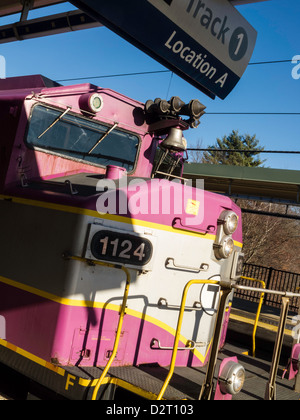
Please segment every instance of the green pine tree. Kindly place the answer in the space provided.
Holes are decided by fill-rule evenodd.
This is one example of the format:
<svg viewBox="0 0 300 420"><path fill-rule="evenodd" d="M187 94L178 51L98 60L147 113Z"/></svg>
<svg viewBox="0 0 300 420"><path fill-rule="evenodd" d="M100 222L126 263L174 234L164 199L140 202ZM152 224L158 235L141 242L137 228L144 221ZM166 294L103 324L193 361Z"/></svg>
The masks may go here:
<svg viewBox="0 0 300 420"><path fill-rule="evenodd" d="M237 166L257 167L263 165L265 161L262 161L259 156L260 152L264 150L264 147L259 146L259 141L256 137L256 135L252 136L248 135L239 135L238 131L233 130L229 136L225 136L221 139L217 139L216 145L207 147L212 151L203 153L202 163L219 164L223 164ZM230 152L230 150L239 150L239 152ZM217 148L223 151L216 151Z"/></svg>

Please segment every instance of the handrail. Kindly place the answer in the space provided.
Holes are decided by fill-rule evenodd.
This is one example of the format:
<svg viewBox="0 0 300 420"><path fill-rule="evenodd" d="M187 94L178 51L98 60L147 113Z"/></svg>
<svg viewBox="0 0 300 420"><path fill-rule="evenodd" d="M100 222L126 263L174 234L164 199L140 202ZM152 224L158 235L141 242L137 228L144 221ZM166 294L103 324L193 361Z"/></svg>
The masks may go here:
<svg viewBox="0 0 300 420"><path fill-rule="evenodd" d="M256 336L258 325L259 320L263 303L264 299L265 293L262 293L260 299L256 315L252 337L252 355L255 359L256 355ZM263 289L266 289L266 283L262 280L257 279L243 276L240 278L246 280L250 281L259 282L262 286Z"/></svg>
<svg viewBox="0 0 300 420"><path fill-rule="evenodd" d="M111 356L98 381L96 385L92 396L92 400L96 400L98 392L102 384L104 379L112 364L116 356L119 344L123 323L124 318L126 314L127 303L131 279L130 275L129 270L122 266L122 270L126 273L126 282L123 300L120 313L118 326L114 345L113 350Z"/></svg>
<svg viewBox="0 0 300 420"><path fill-rule="evenodd" d="M267 293L281 296L283 302L287 301L291 298L295 297L300 298L300 294L289 292L277 291L266 289L245 286L229 283L226 288L226 283L221 282L222 292L224 292L224 297L220 305L217 321L219 325L216 327L216 331L220 332L222 320L222 312L225 307L225 302L226 296L232 289L253 291L261 293ZM217 354L218 339L214 339L213 345L210 358L206 379L202 387L199 399L204 400L211 400L213 386L212 385L214 371ZM272 378L271 375L268 385L268 389L274 387L274 380L275 376L273 372L277 372L278 364L277 364L281 351L283 334L287 313L287 309L282 311L280 319L280 325L278 331L271 370Z"/></svg>
<svg viewBox="0 0 300 420"><path fill-rule="evenodd" d="M189 290L192 285L203 284L219 285L221 288L221 303L219 308L217 320L218 325L214 328L220 333L221 323L223 319L222 313L225 309L225 302L229 293L234 289L239 290L245 290L257 292L262 294L262 296L256 318L255 329L254 327L255 334L261 310L262 299L266 293L278 295L284 298L291 298L295 297L300 298L300 294L296 293L270 290L266 289L263 281L251 278L243 277L245 279L260 282L263 286L263 288L250 287L231 283L227 284L223 283L219 280L192 280L187 283L183 291L176 331L173 348L172 357L168 374L158 395L157 400L161 400L169 384L174 373L184 314L187 295ZM100 388L116 356L119 344L124 318L126 314L127 303L131 281L129 270L122 266L117 264L111 264L70 255L66 253L62 256L66 259L78 261L101 266L122 269L126 275L126 282L122 305L121 307L118 326L113 350L111 356L104 369L101 376L97 382L92 396L92 400L96 400ZM218 341L212 350L206 379L201 391L199 399L210 399L212 390L211 384L213 379L213 374L217 353ZM269 388L274 386L273 375L269 382ZM186 350L193 350L191 340ZM282 328L278 330L278 335L281 340L282 332ZM277 347L276 358L280 353L280 346ZM276 372L276 363L272 363L272 369ZM280 318L286 317L286 314ZM254 346L253 352L256 351Z"/></svg>
<svg viewBox="0 0 300 420"><path fill-rule="evenodd" d="M282 305L279 323L278 329L273 355L270 373L269 376L269 380L267 383L265 393L265 400L276 400L276 380L282 349L284 337L284 332L287 320L288 313L290 301L289 297L284 297L283 295L282 300Z"/></svg>
<svg viewBox="0 0 300 420"><path fill-rule="evenodd" d="M252 291L260 293L264 296L266 294L271 294L281 296L283 299L284 297L291 298L300 298L300 294L298 293L271 290L264 288L262 289L245 286L235 284L235 285L232 286L233 288L239 290ZM258 320L256 316L257 323L258 325ZM263 301L261 297L260 302ZM256 330L254 325L255 332L256 334ZM254 356L252 357L255 357L255 353ZM264 283L261 281L260 281L260 282ZM258 317L258 312L257 315ZM257 329L257 324L256 327Z"/></svg>
<svg viewBox="0 0 300 420"><path fill-rule="evenodd" d="M185 311L185 306L188 292L191 286L197 284L206 284L219 285L220 283L219 281L211 280L190 280L186 285L183 292L182 297L177 325L174 342L171 362L169 372L167 376L159 394L158 395L157 400L161 400L167 388L174 373L175 366L178 349L180 338L182 324L183 320L183 316Z"/></svg>
<svg viewBox="0 0 300 420"><path fill-rule="evenodd" d="M280 291L268 289L264 289L246 286L234 284L234 285L230 286L234 289L238 290L251 291L268 294L271 294L284 297L293 298L300 298L300 293L296 293L285 291Z"/></svg>
<svg viewBox="0 0 300 420"><path fill-rule="evenodd" d="M214 387L213 383L214 379L215 371L220 344L222 330L224 323L224 318L227 302L228 297L232 291L232 286L230 282L225 281L221 281L220 284L221 288L220 293L220 300L216 319L214 329L213 337L210 352L209 360L205 379L200 391L199 400L211 400L213 392Z"/></svg>
<svg viewBox="0 0 300 420"><path fill-rule="evenodd" d="M70 255L67 253L62 256L66 259L93 264L106 267L112 268L116 268L120 269L124 271L126 275L126 282L122 304L120 312L118 325L113 350L109 359L96 385L92 397L92 401L97 399L98 392L116 356L122 331L123 321L126 314L127 303L131 281L130 271L125 267L118 265L98 261Z"/></svg>

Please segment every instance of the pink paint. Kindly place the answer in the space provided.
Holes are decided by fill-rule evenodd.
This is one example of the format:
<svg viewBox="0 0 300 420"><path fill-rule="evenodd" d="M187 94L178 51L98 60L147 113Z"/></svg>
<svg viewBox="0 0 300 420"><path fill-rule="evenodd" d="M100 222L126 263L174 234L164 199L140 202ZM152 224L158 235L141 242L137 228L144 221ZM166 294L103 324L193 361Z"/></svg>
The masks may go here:
<svg viewBox="0 0 300 420"><path fill-rule="evenodd" d="M118 203L117 212L112 213L118 216L124 217L124 222L127 218L130 225L133 220L152 223L168 227L173 227L175 232L182 233L187 232L191 232L199 234L199 238L205 238L208 234L215 235L217 228L217 220L224 209L232 209L241 217L241 211L229 198L216 195L206 191L201 191L197 194L193 188L179 184L172 183L170 195L170 183L165 180L153 180L156 182L148 181L141 181L138 186L134 183L134 188L122 188L106 193L105 197L111 197L113 203ZM101 197L96 195L97 191L95 186L95 196L88 197L78 196L71 196L67 192L64 194L52 193L48 190L17 189L10 191L10 194L20 196L27 199L69 206L73 208L85 209L99 212L99 217L103 217L103 213L109 213L109 204L104 203L108 207L103 210L98 204L98 200L102 200ZM189 199L196 200L201 200L201 207L197 216L194 216L186 213ZM233 239L242 243L243 239L242 234L242 225L240 221L237 231L233 234ZM121 174L113 169L113 176L118 176ZM165 200L170 196L169 203ZM179 201L182 204L178 207ZM176 220L180 222L175 223Z"/></svg>
<svg viewBox="0 0 300 420"><path fill-rule="evenodd" d="M0 83L0 100L13 103L11 116L5 119L3 137L7 151L7 170L3 169L0 175L0 188L6 193L10 193L12 188L20 184L21 173L28 179L51 179L61 176L70 176L77 173L107 174L109 179L121 179L123 169L114 167L99 167L28 148L24 142L28 121L30 117L32 106L38 103L47 103L51 106L55 106L64 110L69 106L78 114L82 97L86 101L89 96L99 92L103 100L103 109L91 119L100 121L106 123L110 126L117 121L120 129L132 131L139 135L141 141L137 166L131 176L150 178L153 166L153 161L158 141L149 134L149 127L146 123L143 112L143 104L111 90L100 88L90 84L67 86L46 87L45 79L40 76L8 79ZM175 218L180 219L179 224L185 227L183 230L199 233L204 232L210 227L209 233L215 234L217 218L224 209L234 209L240 216L240 209L228 198L206 192L197 199L197 189L176 184L172 193L173 204L178 202L178 197L183 200L183 208L180 212L171 209L170 214L165 214L162 200L168 192L170 184L166 181L166 186L161 189L161 201L154 212L151 207L157 207L155 193L160 191L158 186L154 192L149 188L149 183L140 187L140 196L143 203L150 204L147 213L134 214L128 213L119 215L139 220L173 227L180 231L174 223ZM74 197L70 199L62 194L52 194L48 192L32 192L24 190L18 191L18 195L33 199L68 205L96 211L96 200L92 198ZM203 202L203 213L199 214L198 221L189 222L190 215L184 213L189 199ZM137 191L125 191L121 189L121 194L126 197L127 203ZM242 242L242 230L240 222L237 232L233 235L235 240ZM15 86L17 90L10 91Z"/></svg>
<svg viewBox="0 0 300 420"><path fill-rule="evenodd" d="M295 379L299 371L300 350L300 344L295 344L292 349L291 360L290 358L289 365L289 380L291 380Z"/></svg>
<svg viewBox="0 0 300 420"><path fill-rule="evenodd" d="M226 342L226 339L228 330L229 320L230 320L231 306L226 313L224 317L222 333L221 332L220 348L223 348Z"/></svg>
<svg viewBox="0 0 300 420"><path fill-rule="evenodd" d="M103 109L92 117L93 121L99 121L110 126L118 121L118 128L137 134L140 139L139 159L132 175L146 177L150 177L152 169L152 162L155 146L152 136L148 134L149 128L144 120L143 109L143 104L111 90L100 88L90 84L85 84L70 86L55 86L47 89L44 79L40 76L28 76L30 77L12 78L0 81L0 103L10 104L10 115L7 115L7 106L2 114L4 125L2 138L5 139L6 159L9 164L8 168L0 174L0 184L7 188L20 183L20 173L25 173L27 179L44 179L62 174L66 175L78 172L83 172L99 174L105 174L106 168L61 157L55 155L30 149L23 143L26 136L27 125L30 118L32 107L39 103L47 104L58 108L63 111L70 106L74 112L80 113L80 105L82 98L86 99L91 95L99 93L103 99ZM83 111L82 118L87 115Z"/></svg>
<svg viewBox="0 0 300 420"><path fill-rule="evenodd" d="M118 166L112 165L108 165L106 168L106 178L112 180L116 180L122 178L127 173L126 169Z"/></svg>

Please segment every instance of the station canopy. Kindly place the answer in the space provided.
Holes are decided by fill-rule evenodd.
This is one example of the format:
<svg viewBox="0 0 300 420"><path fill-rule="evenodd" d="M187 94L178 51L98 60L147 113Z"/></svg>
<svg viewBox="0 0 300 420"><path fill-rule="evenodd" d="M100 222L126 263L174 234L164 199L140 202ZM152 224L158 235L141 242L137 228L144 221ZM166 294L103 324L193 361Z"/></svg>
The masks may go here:
<svg viewBox="0 0 300 420"><path fill-rule="evenodd" d="M23 1L19 0L0 0L0 17L1 17L18 13L21 13L24 7L24 6L28 5L29 9L34 9L48 6L61 3L66 3L66 2L59 0L37 0L30 2L32 1L25 0Z"/></svg>
<svg viewBox="0 0 300 420"><path fill-rule="evenodd" d="M286 170L258 167L248 167L192 163L185 165L184 176L186 179L195 180L199 179L204 180L204 186L205 190L228 196L235 200L239 199L243 200L260 201L268 203L281 204L287 207L300 207L300 171L296 170ZM289 216L287 217L300 219L300 215L297 211L297 215L293 217ZM274 213L267 213L271 215Z"/></svg>
<svg viewBox="0 0 300 420"><path fill-rule="evenodd" d="M62 3L68 3L60 0L0 0L0 17L13 14L20 13L22 12L24 6L29 5L30 9L34 9ZM234 5L239 5L258 2L263 1L268 1L266 0L228 0Z"/></svg>
<svg viewBox="0 0 300 420"><path fill-rule="evenodd" d="M48 6L63 3L68 3L60 0L36 0L32 1L24 0L0 0L0 17L17 13L21 13L25 4L32 4L31 9L34 9ZM260 2L261 1L267 1L265 0L229 0L232 4L237 5Z"/></svg>
<svg viewBox="0 0 300 420"><path fill-rule="evenodd" d="M206 0L206 3L186 0L102 0L97 2L93 0L71 0L67 2L59 0L0 0L0 17L17 14L16 22L0 26L0 44L7 43L62 33L97 27L104 25L164 66L213 99L217 97L224 99L230 94L242 77L250 61L257 39L257 32L234 6L266 0ZM53 15L50 8L47 16L47 8L61 3L77 7L77 9ZM44 8L46 16L30 20L30 10ZM196 19L200 12L201 19Z"/></svg>

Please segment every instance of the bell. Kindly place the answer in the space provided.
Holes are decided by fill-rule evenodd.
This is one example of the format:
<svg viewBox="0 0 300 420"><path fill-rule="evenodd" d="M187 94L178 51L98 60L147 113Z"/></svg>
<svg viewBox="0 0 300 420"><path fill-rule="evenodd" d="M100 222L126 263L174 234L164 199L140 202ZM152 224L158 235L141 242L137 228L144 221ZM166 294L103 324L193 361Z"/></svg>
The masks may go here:
<svg viewBox="0 0 300 420"><path fill-rule="evenodd" d="M179 128L172 127L170 130L168 137L161 143L161 147L167 149L171 149L177 151L185 151L187 147L185 139L184 139L182 130Z"/></svg>

